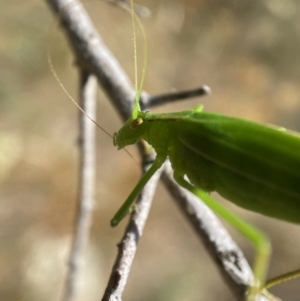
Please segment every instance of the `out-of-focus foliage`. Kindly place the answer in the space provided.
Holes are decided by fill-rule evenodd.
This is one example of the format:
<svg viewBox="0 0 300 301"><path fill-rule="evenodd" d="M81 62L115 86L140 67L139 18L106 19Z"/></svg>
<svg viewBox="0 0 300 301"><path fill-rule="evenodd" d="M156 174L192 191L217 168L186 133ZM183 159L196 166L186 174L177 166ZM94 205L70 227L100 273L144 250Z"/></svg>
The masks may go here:
<svg viewBox="0 0 300 301"><path fill-rule="evenodd" d="M56 70L69 91L76 97L77 89L76 69L66 43L58 30L47 37L46 33L53 17L44 2L35 0L21 1L1 1L0 20L0 257L0 300L11 301L59 300L62 289L75 212L78 177L77 128L77 110L69 101L51 75L46 59L46 40L48 39ZM149 59L145 89L154 94L209 84L214 94L209 98L193 100L157 108L159 112L190 108L201 102L208 110L276 124L300 131L300 12L297 0L240 1L236 0L195 1L190 0L146 1L142 2L152 10L152 18L144 21L149 43ZM163 189L159 189L129 280L124 300L232 300L230 293L224 285L205 251ZM139 175L139 166L123 152L117 152L112 145L112 141L98 130L98 155L97 206L82 279L82 290L79 300L100 300L125 223L114 229L109 228L109 220L135 184ZM133 71L130 15L105 3L91 3L86 6L104 39L132 78ZM300 266L299 252L300 248L299 227L247 212L227 203L229 207L264 229L271 238L274 248L270 274L274 276ZM110 132L117 130L122 123L104 96L100 93L98 114L99 122ZM296 280L273 290L286 300L299 300L299 286ZM237 239L250 258L252 253L242 238Z"/></svg>

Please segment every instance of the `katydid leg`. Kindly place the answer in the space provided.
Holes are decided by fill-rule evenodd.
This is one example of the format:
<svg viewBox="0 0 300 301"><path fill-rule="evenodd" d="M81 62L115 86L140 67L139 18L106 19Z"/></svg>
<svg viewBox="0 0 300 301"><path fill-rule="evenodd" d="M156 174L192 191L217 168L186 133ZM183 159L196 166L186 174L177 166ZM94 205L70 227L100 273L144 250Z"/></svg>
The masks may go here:
<svg viewBox="0 0 300 301"><path fill-rule="evenodd" d="M243 220L229 210L224 206L217 201L206 192L200 189L195 187L188 182L184 179L183 175L175 172L174 174L174 178L178 184L185 188L198 197L211 209L217 214L224 219L250 241L254 246L256 250L256 255L253 267L253 271L255 279L254 283L250 287L246 300L250 301L256 300L256 296L263 290L266 273L268 267L269 259L271 251L271 246L267 237L258 229Z"/></svg>
<svg viewBox="0 0 300 301"><path fill-rule="evenodd" d="M290 280L292 280L296 278L300 277L300 269L299 269L279 276L269 280L265 283L264 287L265 289L269 289L269 288Z"/></svg>
<svg viewBox="0 0 300 301"><path fill-rule="evenodd" d="M138 195L150 179L154 174L162 165L166 159L166 156L160 156L158 155L155 160L153 164L149 169L142 177L128 197L124 203L112 219L111 222L111 226L113 227L117 226L122 219L129 213L130 213L130 209Z"/></svg>

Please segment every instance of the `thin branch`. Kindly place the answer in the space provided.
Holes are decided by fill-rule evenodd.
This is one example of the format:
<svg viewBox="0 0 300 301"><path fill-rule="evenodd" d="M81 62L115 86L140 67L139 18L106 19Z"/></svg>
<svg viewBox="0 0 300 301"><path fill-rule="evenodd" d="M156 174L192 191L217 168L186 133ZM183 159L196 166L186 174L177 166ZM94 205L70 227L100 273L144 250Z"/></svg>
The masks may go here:
<svg viewBox="0 0 300 301"><path fill-rule="evenodd" d="M75 222L73 242L69 258L69 263L66 280L65 291L62 300L65 301L71 301L75 300L79 286L78 284L82 265L84 261L84 255L88 240L92 218L92 214L94 209L95 181L96 156L95 149L95 132L96 128L92 121L87 118L81 111L80 113L80 129L79 142L80 150L80 170L79 193L78 207ZM89 116L95 120L96 116L96 96L97 80L95 76L83 70L81 71L80 86L80 105Z"/></svg>
<svg viewBox="0 0 300 301"><path fill-rule="evenodd" d="M163 94L155 96L150 96L147 98L144 97L141 102L141 107L144 109L164 104L165 103L171 102L178 101L191 98L194 97L198 97L205 96L211 94L211 90L208 86L204 85L199 88L185 91L178 91L171 93Z"/></svg>
<svg viewBox="0 0 300 301"><path fill-rule="evenodd" d="M136 203L136 209L131 216L130 220L121 241L118 245L118 252L107 287L103 296L102 301L122 301L122 294L124 290L137 248L139 240L142 235L145 223L146 222L158 181L163 170L163 166L159 171L157 171L147 184L140 195ZM142 167L145 173L153 163L150 156L145 156Z"/></svg>
<svg viewBox="0 0 300 301"><path fill-rule="evenodd" d="M104 45L89 19L87 14L81 5L72 6L70 9L64 10L61 14L62 23L77 58L77 61L81 68L86 68L97 76L99 82L106 93L121 116L125 120L130 116L133 105L135 92L127 76L105 45ZM226 231L219 222L216 222L215 216L212 220L213 213L202 203L193 201L188 203L182 203L183 199L190 199L191 197L183 196L186 192L177 185L171 184L173 180L169 173L164 174L164 183L169 190L175 197L174 199L182 209L185 215L195 227L197 235L204 240L208 250L224 278L238 300L244 299L245 286L250 284L251 276L251 271L242 254L235 244L230 242L226 233L226 239L220 239ZM121 294L127 279L128 273L120 273L119 268L116 264L113 269L111 279L117 283L111 286L111 281L106 292L105 300L112 300L116 290L120 291L116 300L121 300ZM136 238L136 234L132 234L130 225L126 230L119 250L125 257L121 260L126 260L126 254L130 254L130 262L132 262L135 251L131 253L132 243L125 243L127 237ZM68 3L79 3L75 0L46 0L57 13ZM145 224L146 215L140 215L138 224ZM151 99L145 91L141 98ZM153 195L155 187L150 188L149 189ZM138 240L133 243L135 248ZM138 232L139 237L142 232ZM120 260L118 256L117 262Z"/></svg>

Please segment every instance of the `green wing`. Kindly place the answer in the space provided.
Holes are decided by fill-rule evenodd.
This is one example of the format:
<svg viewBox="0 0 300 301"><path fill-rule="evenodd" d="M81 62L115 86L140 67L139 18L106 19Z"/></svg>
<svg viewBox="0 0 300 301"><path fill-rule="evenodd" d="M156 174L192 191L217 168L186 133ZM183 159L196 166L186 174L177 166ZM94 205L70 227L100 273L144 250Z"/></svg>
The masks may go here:
<svg viewBox="0 0 300 301"><path fill-rule="evenodd" d="M273 127L241 119L210 113L195 113L188 117L182 117L176 123L179 142L198 156L210 163L213 170L212 174L215 190L228 199L243 207L268 215L295 222L300 223L300 139L299 135ZM192 175L193 181L197 186L197 176Z"/></svg>

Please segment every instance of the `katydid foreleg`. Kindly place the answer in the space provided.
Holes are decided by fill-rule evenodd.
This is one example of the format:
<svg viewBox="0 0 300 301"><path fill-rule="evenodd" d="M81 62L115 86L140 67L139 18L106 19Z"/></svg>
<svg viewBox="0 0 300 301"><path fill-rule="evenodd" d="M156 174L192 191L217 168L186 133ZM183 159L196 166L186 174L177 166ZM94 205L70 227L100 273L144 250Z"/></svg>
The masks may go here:
<svg viewBox="0 0 300 301"><path fill-rule="evenodd" d="M111 222L111 226L115 227L126 215L132 211L131 208L137 197L149 180L154 174L162 165L165 161L166 160L166 156L160 155L161 156L157 156L153 164L150 168L143 176L137 184L124 203L112 219Z"/></svg>

